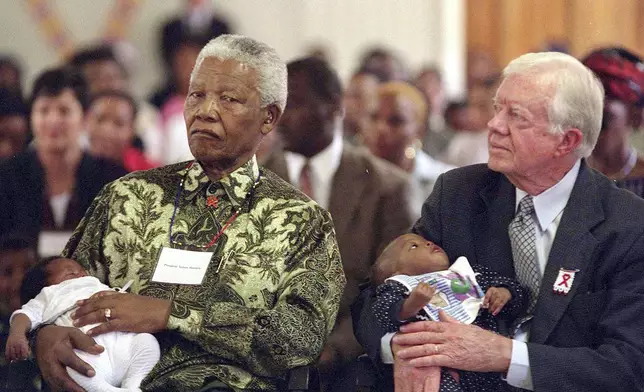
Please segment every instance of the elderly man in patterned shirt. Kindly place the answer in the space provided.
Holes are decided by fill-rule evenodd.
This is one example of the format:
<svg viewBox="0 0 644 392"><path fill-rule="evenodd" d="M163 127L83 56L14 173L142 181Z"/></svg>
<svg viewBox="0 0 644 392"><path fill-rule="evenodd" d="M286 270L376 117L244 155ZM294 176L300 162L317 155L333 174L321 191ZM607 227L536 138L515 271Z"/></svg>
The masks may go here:
<svg viewBox="0 0 644 392"><path fill-rule="evenodd" d="M226 389L279 390L284 375L290 368L315 363L333 326L345 280L331 219L326 211L271 172L258 168L254 154L263 136L272 131L284 110L287 94L286 66L273 49L248 37L224 35L204 46L194 68L184 109L189 144L195 160L144 172L135 172L106 186L95 200L64 251L64 255L78 260L94 275L111 286L122 286L132 279L131 293L111 293L82 301L73 316L78 326L98 323L87 336L75 329L47 326L38 332L35 345L37 359L45 380L55 389L81 391L65 373L65 365L91 376L94 372L72 352L71 346L89 352L100 352L90 337L111 331L155 332L162 349L162 359L142 384L143 391L214 391Z"/></svg>

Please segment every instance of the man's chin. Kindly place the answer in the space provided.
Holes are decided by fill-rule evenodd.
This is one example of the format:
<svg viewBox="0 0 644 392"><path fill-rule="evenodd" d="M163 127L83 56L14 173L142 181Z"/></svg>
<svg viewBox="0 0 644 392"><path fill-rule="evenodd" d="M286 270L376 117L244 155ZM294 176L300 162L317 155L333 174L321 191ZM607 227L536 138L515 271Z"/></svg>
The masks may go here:
<svg viewBox="0 0 644 392"><path fill-rule="evenodd" d="M503 172L503 164L497 160L490 157L488 160L487 164L489 169L496 172Z"/></svg>

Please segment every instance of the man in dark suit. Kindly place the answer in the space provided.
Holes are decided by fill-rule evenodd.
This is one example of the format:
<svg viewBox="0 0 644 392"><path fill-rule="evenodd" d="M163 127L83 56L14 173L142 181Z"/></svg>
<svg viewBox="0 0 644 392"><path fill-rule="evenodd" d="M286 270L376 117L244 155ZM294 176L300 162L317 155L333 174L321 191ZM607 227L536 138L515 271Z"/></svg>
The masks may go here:
<svg viewBox="0 0 644 392"><path fill-rule="evenodd" d="M495 98L496 115L489 123L489 162L448 172L440 177L413 231L441 245L452 259L461 256L519 280L533 295L532 306L516 325L505 326L506 337L470 325L452 324L445 316L441 322L420 322L406 325L392 338L380 331L371 313L371 293L365 290L353 310L356 321L356 335L373 359L391 363L392 350L396 361L409 371L419 372L423 366L444 366L462 370L505 373L509 391L514 387L537 391L644 391L644 224L644 202L632 194L619 189L607 178L589 168L585 162L597 139L601 125L603 90L590 71L572 57L563 54L541 53L521 56L507 66Z"/></svg>
<svg viewBox="0 0 644 392"><path fill-rule="evenodd" d="M353 383L352 377L344 373L348 363L363 352L353 334L350 306L359 293L358 284L368 277L371 266L384 246L395 237L407 231L412 224L406 201L408 178L403 172L394 166L342 141L341 129L342 97L341 83L334 70L322 60L310 58L288 63L288 84L289 100L278 128L284 143L284 150L278 150L269 157L265 166L300 188L319 204L329 210L333 219L347 281L335 328L328 341L320 360L320 368L329 390L347 391Z"/></svg>

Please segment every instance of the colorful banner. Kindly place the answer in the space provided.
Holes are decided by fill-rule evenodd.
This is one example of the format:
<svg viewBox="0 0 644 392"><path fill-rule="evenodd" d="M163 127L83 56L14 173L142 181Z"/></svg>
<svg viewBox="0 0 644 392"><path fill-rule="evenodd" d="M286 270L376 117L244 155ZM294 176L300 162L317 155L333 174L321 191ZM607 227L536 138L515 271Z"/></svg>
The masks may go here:
<svg viewBox="0 0 644 392"><path fill-rule="evenodd" d="M61 58L65 58L73 52L74 48L74 44L57 13L52 8L48 0L26 0L26 3L33 18L45 36L48 43L54 48Z"/></svg>
<svg viewBox="0 0 644 392"><path fill-rule="evenodd" d="M102 39L108 42L116 42L125 40L133 21L137 11L143 0L117 0L114 5L108 19L106 29Z"/></svg>
<svg viewBox="0 0 644 392"><path fill-rule="evenodd" d="M58 54L60 58L64 59L73 53L76 48L75 43L65 25L49 0L25 0L27 6L32 17L43 33L49 45L51 45ZM142 2L142 0L115 0L112 8L108 16L103 36L97 37L96 41L105 42L117 42L125 39L133 21L137 10Z"/></svg>

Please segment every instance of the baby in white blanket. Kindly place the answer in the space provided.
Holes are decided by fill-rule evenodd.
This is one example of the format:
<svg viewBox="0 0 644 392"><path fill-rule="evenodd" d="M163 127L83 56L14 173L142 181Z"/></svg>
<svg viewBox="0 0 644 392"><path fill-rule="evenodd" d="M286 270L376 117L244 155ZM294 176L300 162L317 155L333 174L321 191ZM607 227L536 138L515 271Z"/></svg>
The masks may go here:
<svg viewBox="0 0 644 392"><path fill-rule="evenodd" d="M73 327L72 320L70 316L78 300L86 299L99 292L111 289L96 278L88 275L81 265L70 259L56 257L44 259L26 274L21 289L21 300L24 306L12 314L10 321L10 332L6 347L6 356L8 360L16 360L25 359L30 351L26 333L44 323L53 323L60 326ZM76 350L76 354L94 368L96 375L90 378L77 372L71 368L67 368L70 377L88 392L101 391L139 391L141 382L159 360L160 356L159 344L153 335L146 333L111 332L94 337L97 343L106 349L98 356ZM97 324L81 327L82 332L86 332Z"/></svg>

